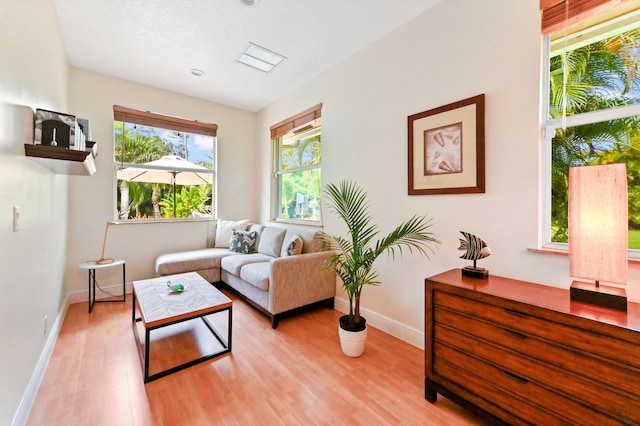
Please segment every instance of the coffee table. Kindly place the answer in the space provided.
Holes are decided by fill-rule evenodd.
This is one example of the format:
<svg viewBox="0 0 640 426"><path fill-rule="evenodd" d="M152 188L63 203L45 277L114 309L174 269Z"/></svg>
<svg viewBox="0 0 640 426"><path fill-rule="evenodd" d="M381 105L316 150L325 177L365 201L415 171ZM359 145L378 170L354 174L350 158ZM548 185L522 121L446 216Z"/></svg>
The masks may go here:
<svg viewBox="0 0 640 426"><path fill-rule="evenodd" d="M232 301L197 273L190 273L173 275L144 280L133 281L133 298L132 323L137 346L144 374L144 383L160 378L221 355L231 352L232 334ZM149 369L151 338L151 332L157 329L200 318L222 346L221 349L163 371L150 375ZM213 325L206 316L223 311L228 312L228 327L226 339ZM144 355L137 325L141 321L145 328L144 346ZM181 292L172 292L167 285L168 281L172 284L183 284L185 290ZM140 311L140 316L136 317L136 310Z"/></svg>

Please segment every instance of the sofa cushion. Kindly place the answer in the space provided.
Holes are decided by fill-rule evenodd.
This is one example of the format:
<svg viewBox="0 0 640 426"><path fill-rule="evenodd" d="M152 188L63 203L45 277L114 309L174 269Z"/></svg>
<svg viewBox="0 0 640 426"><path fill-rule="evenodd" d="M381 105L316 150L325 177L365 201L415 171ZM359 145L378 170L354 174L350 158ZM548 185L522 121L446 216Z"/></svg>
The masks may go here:
<svg viewBox="0 0 640 426"><path fill-rule="evenodd" d="M232 235L232 230L236 229L244 231L249 223L249 219L245 220L233 221L218 219L217 224L215 240L215 247L223 247L228 248Z"/></svg>
<svg viewBox="0 0 640 426"><path fill-rule="evenodd" d="M269 288L269 280L270 262L262 262L256 263L248 264L242 267L240 271L240 278L257 288L266 292Z"/></svg>
<svg viewBox="0 0 640 426"><path fill-rule="evenodd" d="M301 237L296 234L291 234L287 233L283 242L281 252L281 257L296 255L301 254L303 249L303 241Z"/></svg>
<svg viewBox="0 0 640 426"><path fill-rule="evenodd" d="M164 275L168 275L186 272L216 268L220 268L221 263L221 259L234 253L225 248L207 248L205 249L191 250L187 251L164 254L157 257L155 263L155 270L157 274Z"/></svg>
<svg viewBox="0 0 640 426"><path fill-rule="evenodd" d="M240 231L236 229L233 229L231 239L229 245L229 250L235 252L247 254L252 253L255 251L257 236L257 231Z"/></svg>
<svg viewBox="0 0 640 426"><path fill-rule="evenodd" d="M288 229L285 237L285 241L289 240L294 235L300 236L303 241L302 253L311 253L315 252L322 251L324 247L324 243L320 232L314 229L309 229L299 228L297 229Z"/></svg>
<svg viewBox="0 0 640 426"><path fill-rule="evenodd" d="M272 226L266 226L261 233L258 248L258 252L269 256L276 257L280 256L282 244L286 233L286 229Z"/></svg>
<svg viewBox="0 0 640 426"><path fill-rule="evenodd" d="M241 268L246 265L254 263L263 262L267 262L274 258L260 253L253 253L251 254L233 254L222 259L221 264L221 268L231 274L239 277Z"/></svg>

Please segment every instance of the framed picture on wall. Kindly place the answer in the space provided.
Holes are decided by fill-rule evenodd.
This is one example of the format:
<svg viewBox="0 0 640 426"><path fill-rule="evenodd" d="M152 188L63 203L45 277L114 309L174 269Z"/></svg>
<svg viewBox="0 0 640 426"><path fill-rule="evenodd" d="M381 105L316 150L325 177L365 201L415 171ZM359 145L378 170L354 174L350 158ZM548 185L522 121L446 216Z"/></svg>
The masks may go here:
<svg viewBox="0 0 640 426"><path fill-rule="evenodd" d="M485 193L485 162L484 93L477 96L408 116L408 195L480 193Z"/></svg>

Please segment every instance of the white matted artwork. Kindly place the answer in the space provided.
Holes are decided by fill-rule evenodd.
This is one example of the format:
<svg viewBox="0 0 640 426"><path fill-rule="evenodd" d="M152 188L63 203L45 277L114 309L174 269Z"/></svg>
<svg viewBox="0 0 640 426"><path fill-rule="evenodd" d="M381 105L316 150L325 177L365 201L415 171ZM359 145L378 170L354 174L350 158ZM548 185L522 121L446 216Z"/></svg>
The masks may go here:
<svg viewBox="0 0 640 426"><path fill-rule="evenodd" d="M408 191L409 195L464 193L485 193L484 146L484 94L413 115L408 117L408 154L409 162Z"/></svg>
<svg viewBox="0 0 640 426"><path fill-rule="evenodd" d="M463 151L462 142L462 122L423 131L424 133L423 137L425 161L424 162L424 176L458 173L462 173L462 155Z"/></svg>

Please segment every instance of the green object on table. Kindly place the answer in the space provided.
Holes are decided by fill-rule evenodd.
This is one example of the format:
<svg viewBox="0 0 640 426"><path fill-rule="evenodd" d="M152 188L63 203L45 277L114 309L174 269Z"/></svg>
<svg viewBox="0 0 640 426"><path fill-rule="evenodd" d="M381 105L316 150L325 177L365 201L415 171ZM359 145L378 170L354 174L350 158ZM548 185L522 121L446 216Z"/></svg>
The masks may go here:
<svg viewBox="0 0 640 426"><path fill-rule="evenodd" d="M185 288L183 284L171 284L171 282L169 280L167 283L167 287L173 292L180 292L184 291Z"/></svg>

